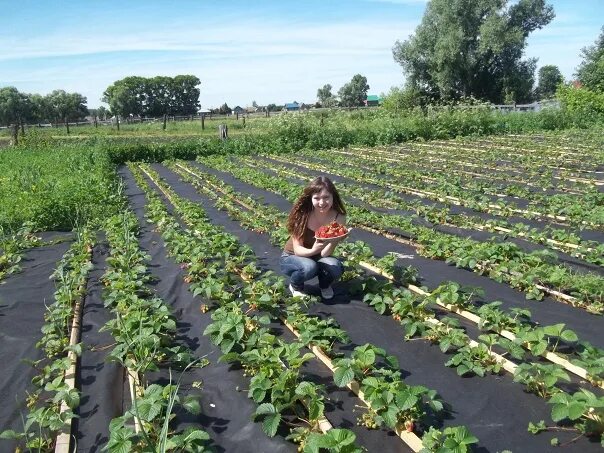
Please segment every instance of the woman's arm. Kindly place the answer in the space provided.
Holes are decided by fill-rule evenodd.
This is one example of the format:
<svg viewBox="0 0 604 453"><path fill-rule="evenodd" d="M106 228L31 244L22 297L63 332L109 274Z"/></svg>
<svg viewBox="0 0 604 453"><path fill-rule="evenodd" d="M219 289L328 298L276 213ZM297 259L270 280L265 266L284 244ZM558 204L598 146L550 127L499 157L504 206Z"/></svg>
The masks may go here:
<svg viewBox="0 0 604 453"><path fill-rule="evenodd" d="M327 244L321 241L316 240L312 247L313 248L305 248L302 243L299 239L293 238L293 249L296 256L305 257L310 257L322 252L327 245Z"/></svg>

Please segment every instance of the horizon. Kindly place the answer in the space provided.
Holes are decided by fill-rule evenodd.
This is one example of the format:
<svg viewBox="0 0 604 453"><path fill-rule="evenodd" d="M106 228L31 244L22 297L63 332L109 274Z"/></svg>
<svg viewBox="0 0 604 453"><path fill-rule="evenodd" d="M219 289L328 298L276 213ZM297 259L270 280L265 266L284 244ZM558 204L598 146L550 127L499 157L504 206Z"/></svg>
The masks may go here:
<svg viewBox="0 0 604 453"><path fill-rule="evenodd" d="M105 104L101 102L102 93L111 83L128 76L145 76L192 74L200 78L200 103L202 108L216 108L226 102L230 107L275 104L279 105L295 101L308 104L315 103L317 89L328 83L332 85L334 94L357 73L367 77L370 94L379 95L405 83L402 69L392 58L392 48L396 40L405 41L422 21L426 0L348 0L289 2L266 1L251 7L243 0L194 2L189 0L171 4L155 1L134 1L118 6L102 4L62 2L42 3L25 0L16 9L1 1L5 13L0 20L0 34L5 45L0 50L0 87L15 86L19 91L44 95L58 88L86 95L88 108L93 109ZM545 65L556 65L568 82L581 62L581 49L593 45L601 32L604 2L589 0L573 3L557 0L547 2L553 5L556 16L550 24L528 36L524 58L538 57L537 69Z"/></svg>

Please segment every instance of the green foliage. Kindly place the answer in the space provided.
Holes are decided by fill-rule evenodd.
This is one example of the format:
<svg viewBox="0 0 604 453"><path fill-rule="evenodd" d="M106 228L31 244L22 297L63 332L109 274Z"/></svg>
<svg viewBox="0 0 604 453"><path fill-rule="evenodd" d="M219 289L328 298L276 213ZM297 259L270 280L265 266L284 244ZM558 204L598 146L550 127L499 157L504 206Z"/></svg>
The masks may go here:
<svg viewBox="0 0 604 453"><path fill-rule="evenodd" d="M422 438L423 449L419 453L465 453L470 451L472 444L478 443L478 439L470 433L464 425L457 427L448 427L441 431L431 426Z"/></svg>
<svg viewBox="0 0 604 453"><path fill-rule="evenodd" d="M559 380L570 381L568 374L563 369L560 365L552 364L528 363L524 363L519 365L515 372L514 377L514 382L520 382L526 385L527 391L534 393L543 398L547 398L559 391L556 386Z"/></svg>
<svg viewBox="0 0 604 453"><path fill-rule="evenodd" d="M367 93L370 87L367 83L367 78L359 74L353 76L350 82L341 87L338 93L340 100L340 105L346 107L363 106L367 96Z"/></svg>
<svg viewBox="0 0 604 453"><path fill-rule="evenodd" d="M45 230L70 230L87 222L106 218L117 211L122 202L119 185L114 165L110 162L107 154L101 150L78 146L65 146L49 150L45 147L27 146L0 152L0 227L7 231L16 231L25 222L32 222L34 231Z"/></svg>
<svg viewBox="0 0 604 453"><path fill-rule="evenodd" d="M381 105L385 111L395 114L400 114L404 112L409 112L418 107L424 105L425 101L419 89L410 86L402 88L394 87L393 86L384 98Z"/></svg>
<svg viewBox="0 0 604 453"><path fill-rule="evenodd" d="M601 93L604 93L604 26L594 45L582 49L583 60L578 69L576 74L579 81L586 89Z"/></svg>
<svg viewBox="0 0 604 453"><path fill-rule="evenodd" d="M403 43L397 41L393 49L394 58L407 74L410 84L434 99L453 99L470 95L500 104L506 95L511 96L518 102L529 100L531 95L536 60L521 60L527 37L532 32L548 24L554 17L553 8L541 0L524 0L508 6L507 1L485 0L470 2L449 2L445 0L434 0L429 2L421 22L414 35Z"/></svg>
<svg viewBox="0 0 604 453"><path fill-rule="evenodd" d="M593 91L587 88L577 88L571 85L561 85L555 94L562 104L563 108L570 113L580 117L582 116L587 118L591 117L600 118L604 118L604 92Z"/></svg>
<svg viewBox="0 0 604 453"><path fill-rule="evenodd" d="M537 95L539 99L546 99L555 95L557 87L565 81L558 67L554 65L547 65L540 68L538 74L538 80Z"/></svg>
<svg viewBox="0 0 604 453"><path fill-rule="evenodd" d="M116 81L105 90L103 100L109 104L112 112L122 116L131 115L151 116L155 117L167 114L189 115L196 113L199 108L200 79L193 75L178 75L174 77L160 76L149 78L132 76Z"/></svg>

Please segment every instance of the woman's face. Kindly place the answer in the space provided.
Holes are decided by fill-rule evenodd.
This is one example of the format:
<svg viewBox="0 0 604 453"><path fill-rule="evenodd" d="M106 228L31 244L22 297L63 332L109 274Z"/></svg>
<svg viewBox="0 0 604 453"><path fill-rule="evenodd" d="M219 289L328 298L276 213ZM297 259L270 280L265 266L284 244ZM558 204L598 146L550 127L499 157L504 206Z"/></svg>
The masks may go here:
<svg viewBox="0 0 604 453"><path fill-rule="evenodd" d="M318 192L312 195L312 200L313 208L317 210L321 213L325 213L329 211L333 204L333 195L325 188Z"/></svg>

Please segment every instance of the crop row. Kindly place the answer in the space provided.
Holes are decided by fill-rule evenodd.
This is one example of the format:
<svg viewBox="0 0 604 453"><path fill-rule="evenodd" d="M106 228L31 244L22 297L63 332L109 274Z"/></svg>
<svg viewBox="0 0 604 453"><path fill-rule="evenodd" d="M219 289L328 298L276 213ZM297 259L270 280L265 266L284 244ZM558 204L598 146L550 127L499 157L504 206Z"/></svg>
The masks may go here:
<svg viewBox="0 0 604 453"><path fill-rule="evenodd" d="M295 157L299 164L311 168L323 168L327 165L331 167L338 165L335 174L356 178L363 174L362 181L388 187L404 193L434 200L466 207L477 211L496 214L507 217L514 215L519 215L531 219L547 219L555 223L586 227L601 228L603 224L602 219L604 213L601 206L604 195L597 192L582 197L569 199L570 195L557 195L545 198L550 206L538 206L530 203L526 208L520 208L516 204L502 200L492 201L482 193L477 195L461 190L441 175L437 183L428 185L422 184L414 184L413 178L408 171L386 166L382 169L385 175L379 178L372 176L374 169L354 161L350 156L340 157L326 151L318 151L311 153L300 153Z"/></svg>
<svg viewBox="0 0 604 453"><path fill-rule="evenodd" d="M103 297L105 305L114 313L114 317L101 329L109 331L116 341L108 359L117 361L127 370L131 399L131 408L123 415L110 422L110 437L106 448L110 451L165 451L170 450L203 451L209 437L204 431L189 427L182 432L175 432L169 425L172 412L178 404L191 413L198 414L200 410L199 402L192 396L181 398L178 394L180 384L171 382L167 385L145 384L145 373L169 366L186 370L191 366L199 366L199 360L195 359L189 350L175 342L176 322L167 305L146 286L151 280L147 265L149 258L140 248L137 238L138 224L136 216L127 210L108 219L104 227L111 250L107 259L108 267L102 279L106 288Z"/></svg>
<svg viewBox="0 0 604 453"><path fill-rule="evenodd" d="M53 303L48 306L41 331L42 336L35 346L44 351L44 357L32 364L39 373L31 380L35 388L27 397L27 407L29 411L25 418L22 432L4 431L0 437L6 439L16 439L21 446L31 450L50 451L56 447L68 448L71 423L74 417L74 409L79 406L80 394L75 387L76 363L82 352L82 346L79 341L81 316L88 274L92 268L91 255L95 239L90 229L83 229L75 233L77 238L62 258L52 276L56 283Z"/></svg>
<svg viewBox="0 0 604 453"><path fill-rule="evenodd" d="M419 201L408 201L394 192L384 189L374 189L357 183L351 178L345 181L339 181L338 186L344 190L348 195L377 207L388 209L402 209L407 210L435 225L443 225L472 230L487 231L502 233L508 236L521 238L565 252L591 263L600 265L604 263L604 245L593 241L585 241L575 234L561 229L554 229L549 226L541 230L519 222L510 223L504 220L489 219L463 214L452 214L449 208L442 208ZM298 168L294 169L280 164L275 160L262 160L240 157L235 158L246 165L261 171L267 168L284 178L294 178L304 180L311 179L313 174Z"/></svg>
<svg viewBox="0 0 604 453"><path fill-rule="evenodd" d="M555 363L562 364L570 371L590 381L599 386L603 386L604 369L601 365L604 352L585 342L579 343L575 333L565 328L562 324L537 327L529 323L531 313L527 310L513 310L509 316L497 307L501 304L495 301L477 308L471 304L472 294L468 295L457 283L447 283L434 290L430 296L441 307L460 315L477 324L481 329L493 331L526 348L534 354L544 356ZM282 243L285 233L283 229L284 219L283 214L276 211L268 211L260 206L252 199L245 197L245 201L239 203L248 209L254 210L254 215L247 219L241 219L243 225L250 225L254 228L270 233L276 244ZM212 176L178 163L170 166L186 181L203 190L204 186L200 179L211 185L211 190L223 192L226 196L235 196L231 187ZM571 343L564 349L572 350L571 344L577 344L574 360L579 360L579 364L573 365L558 355L556 351L561 341ZM384 270L378 270L379 274L386 275L390 280L395 281L393 274L398 274L401 280L401 273L394 270L395 255L391 255L377 263L388 266L388 273L384 274ZM360 250L348 251L349 255L362 256L366 261L373 255L364 244ZM382 298L378 297L374 302L378 311L382 314L387 307ZM405 279L413 283L417 274L416 270L408 268L405 273ZM523 358L524 354L505 341L514 358ZM420 296L429 296L424 290L412 284L406 286ZM232 215L237 215L237 208L231 208ZM220 201L221 206L227 206L225 200ZM580 367L587 366L589 372ZM275 228L277 224L281 230ZM211 191L205 190L211 195Z"/></svg>
<svg viewBox="0 0 604 453"><path fill-rule="evenodd" d="M564 398L580 401L584 400L583 408L577 428L583 430L585 424L593 421L589 413L589 405L598 400L594 393L584 390L570 396L554 386L559 379L568 380L568 376L559 366L530 363L519 366L505 364L506 360L492 353L493 345L507 345L514 355L519 355L509 343L497 341L492 335L482 335L480 339L487 344L472 343L453 321L435 322L426 306L430 300L441 299L440 305L446 305L441 300L454 299L463 299L457 288L446 285L431 294L432 299L416 300L401 290L387 285L381 285L374 280L364 282L365 301L381 313L388 312L404 326L408 337L420 335L440 344L442 351L455 350L457 354L446 364L457 366L459 375L469 373L481 375L488 371L498 373L502 366L515 374L515 379L526 384L528 390L536 393L545 398L551 397L552 403ZM515 339L517 344L522 344L530 350L532 340L548 338L554 345L553 350L565 338L572 342L577 341L572 331L565 330L563 325L532 329L526 324L522 328L522 314L516 312L516 318L508 318L519 333ZM270 234L275 231L274 226L277 220L257 207L250 215L256 220L246 219L241 224L253 223L254 227ZM480 311L483 328L503 331L501 327L488 323L497 318L502 319L501 312L491 305ZM207 194L224 190L224 195L236 195L230 190L217 188L215 179L210 183ZM223 199L220 204L242 221L241 210L228 205ZM554 420L559 421L561 408L556 405L551 413ZM538 354L543 353L547 347L532 343L533 349ZM454 311L468 308L466 302L457 304ZM247 197L240 205L247 207L253 202ZM258 224L258 219L264 216L268 218L262 227ZM184 178L193 183L194 179ZM281 240L278 234L274 239Z"/></svg>
<svg viewBox="0 0 604 453"><path fill-rule="evenodd" d="M554 294L565 302L584 308L593 313L600 313L603 307L604 285L600 276L576 274L564 267L550 264L544 260L539 252L525 253L517 246L510 243L480 242L470 239L454 237L414 223L408 217L385 214L353 205L349 207L351 223L358 226L374 231L378 230L384 233L397 229L403 230L407 235L412 237L419 253L429 258L445 260L496 280L505 282L526 292L528 298L542 299L545 293ZM240 179L252 184L256 181L262 181L271 190L279 193L292 201L292 194L300 190L300 186L279 178L271 177L261 172L246 168L244 169L225 158L205 158L204 164L230 172Z"/></svg>
<svg viewBox="0 0 604 453"><path fill-rule="evenodd" d="M307 157L320 156L323 163L335 154L338 162L354 169L379 171L381 178L391 183L402 181L407 188L425 193L435 193L444 197L448 200L462 204L469 202L478 203L478 207L483 208L482 204L489 208L523 214L527 214L580 224L582 221L588 222L592 219L601 219L602 213L598 214L598 208L604 203L604 198L595 187L586 192L578 194L543 194L532 192L521 186L514 186L503 190L508 193L501 194L497 191L501 188L493 185L492 178L478 182L473 178L455 176L450 168L444 169L427 168L415 169L401 163L400 158L374 155L372 151L366 150L355 153L339 151L314 153ZM499 207L493 208L493 203ZM584 213L590 213L587 218Z"/></svg>
<svg viewBox="0 0 604 453"><path fill-rule="evenodd" d="M408 423L411 417L419 425L425 412L421 405L429 403L435 408L441 407L440 403L434 399L434 393L420 387L407 386L401 381L397 366L393 366L392 358L384 357L384 351L371 345L366 345L355 349L351 358L347 359L334 358L333 362L327 361L328 366L333 370L335 383L340 386L348 386L370 405L370 418L364 417L367 423L384 423L392 429L403 426L405 419ZM333 321L322 320L303 314L297 305L288 305L286 315L277 314L286 324L294 327L298 332L299 338L323 349L316 355L334 357L331 347L325 349L325 333L319 334L322 326L328 332L334 329ZM401 401L405 394L405 405L391 403L385 406L380 397L387 390L397 401ZM176 208L182 201L174 202L176 195L153 175L155 183L160 185L162 191L167 191ZM182 211L181 216L189 215L195 204L185 202L187 209ZM282 278L271 277L279 283L279 287L283 292L284 286ZM344 338L340 336L331 340L341 343ZM374 367L386 360L378 369ZM436 436L436 431L432 430L431 436ZM283 300L284 293L277 295ZM264 307L270 301L264 300ZM147 167L146 172L153 173ZM225 266L227 273L230 267ZM257 307L263 305L256 302ZM254 281L262 278L258 276Z"/></svg>

